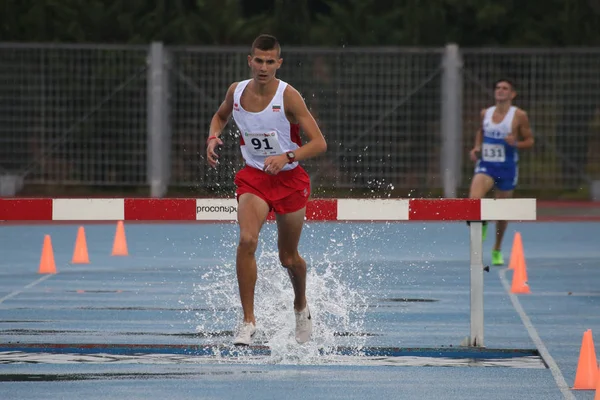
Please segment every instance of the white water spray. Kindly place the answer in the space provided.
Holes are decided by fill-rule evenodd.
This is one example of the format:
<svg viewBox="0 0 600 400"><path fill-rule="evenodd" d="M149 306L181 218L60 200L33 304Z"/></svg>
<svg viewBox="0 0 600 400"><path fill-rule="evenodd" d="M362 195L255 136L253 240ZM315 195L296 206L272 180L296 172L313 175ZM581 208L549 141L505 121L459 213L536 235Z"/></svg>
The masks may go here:
<svg viewBox="0 0 600 400"><path fill-rule="evenodd" d="M360 261L354 242L370 232L352 232L337 239L330 235L316 239L309 225L305 226L300 251L307 263L307 299L313 319L312 341L301 345L296 342L294 336L295 320L293 308L294 292L286 270L280 265L276 247L277 235L275 224L266 224L261 233L261 241L257 253L258 278L255 293L255 313L258 330L253 344L268 346L270 350L270 357L249 357L239 361L275 364L318 364L335 362L335 356L331 355L339 345L352 350L353 355L359 355L367 339L365 332L365 318L369 305L370 296L379 295L377 285L381 278L375 276L371 268L358 265ZM237 242L237 232L236 228L231 230L231 237L223 241L223 263L201 274L195 288L193 308L199 309L192 319L197 326L197 331L206 335L201 344L229 346L233 332L242 319L234 259ZM326 251L310 252L316 240L321 248L326 241Z"/></svg>

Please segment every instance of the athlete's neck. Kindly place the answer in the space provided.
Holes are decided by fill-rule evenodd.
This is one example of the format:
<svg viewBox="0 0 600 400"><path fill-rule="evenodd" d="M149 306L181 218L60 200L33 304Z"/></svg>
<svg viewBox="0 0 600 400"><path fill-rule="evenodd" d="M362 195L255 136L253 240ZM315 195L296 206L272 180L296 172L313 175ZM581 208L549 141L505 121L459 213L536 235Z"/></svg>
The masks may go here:
<svg viewBox="0 0 600 400"><path fill-rule="evenodd" d="M260 96L271 95L275 93L277 89L279 84L279 79L275 78L270 81L264 84L258 82L254 79L251 83L251 90Z"/></svg>
<svg viewBox="0 0 600 400"><path fill-rule="evenodd" d="M496 105L496 111L498 111L500 113L504 113L508 112L509 108L511 107L511 103L509 102L497 102Z"/></svg>

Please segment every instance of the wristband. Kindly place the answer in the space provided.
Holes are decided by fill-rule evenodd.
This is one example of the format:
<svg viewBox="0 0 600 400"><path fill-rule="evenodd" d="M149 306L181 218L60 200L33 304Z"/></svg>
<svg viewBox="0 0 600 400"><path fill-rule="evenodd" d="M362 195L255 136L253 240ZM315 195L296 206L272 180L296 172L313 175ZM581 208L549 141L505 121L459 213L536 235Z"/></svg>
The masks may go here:
<svg viewBox="0 0 600 400"><path fill-rule="evenodd" d="M216 136L209 136L207 139L206 143L207 143L211 140L219 138Z"/></svg>

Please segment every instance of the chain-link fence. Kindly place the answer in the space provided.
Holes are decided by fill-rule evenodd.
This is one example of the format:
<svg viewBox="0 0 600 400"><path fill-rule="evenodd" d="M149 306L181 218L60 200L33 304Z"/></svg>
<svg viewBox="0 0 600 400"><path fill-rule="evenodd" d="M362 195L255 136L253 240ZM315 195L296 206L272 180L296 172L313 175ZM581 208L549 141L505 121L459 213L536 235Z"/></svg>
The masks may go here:
<svg viewBox="0 0 600 400"><path fill-rule="evenodd" d="M358 49L354 50L291 49L283 52L284 63L279 73L280 78L290 83L302 93L308 106L317 120L328 143L328 152L323 156L303 163L317 185L333 188L344 188L423 187L439 184L435 180L439 170L438 155L439 137L441 50L417 51ZM209 171L205 160L204 145L211 118L224 98L226 91L231 82L248 78L247 49L216 51L204 49L172 49L173 61L170 70L176 82L173 103L173 122L172 185L184 185L203 184L233 185L233 175L240 165L237 133L232 123L223 138L227 145L222 154L220 172Z"/></svg>
<svg viewBox="0 0 600 400"><path fill-rule="evenodd" d="M600 50L588 50L478 49L462 49L464 88L463 113L465 132L464 150L466 155L472 144L479 122L479 111L484 107L491 105L494 81L502 77L509 78L515 82L517 93L514 104L525 110L528 114L536 141L534 148L520 152L519 187L537 190L575 190L588 187L592 181L600 179ZM465 174L462 184L467 186L470 175Z"/></svg>
<svg viewBox="0 0 600 400"><path fill-rule="evenodd" d="M363 48L357 49L284 48L280 77L299 89L317 120L329 144L328 153L304 163L319 190L371 190L377 195L395 189L416 189L423 195L443 189L441 161L446 150L463 160L457 185L467 188L473 167L468 158L481 108L493 105L492 84L499 76L514 79L519 94L514 103L527 111L537 140L534 150L521 152L520 187L536 190L568 190L580 188L600 177L600 50L462 49L462 90L457 99L443 93L444 49ZM149 46L73 46L1 44L0 55L0 176L24 178L25 184L92 186L147 186L151 179L148 166L157 161L149 155L149 131L152 127L153 98L163 95L168 119L168 146L161 150L168 165L167 180L170 188L233 189L233 175L242 164L234 123L226 128L219 170L208 169L205 158L205 142L211 118L224 97L229 84L248 77L247 48L165 48L163 62L168 90L155 91ZM444 147L441 134L445 125L441 105L456 101L462 113L462 127L456 137L462 137L462 146Z"/></svg>
<svg viewBox="0 0 600 400"><path fill-rule="evenodd" d="M0 45L0 174L23 176L26 183L72 185L140 185L146 182L146 61L147 47L15 45Z"/></svg>

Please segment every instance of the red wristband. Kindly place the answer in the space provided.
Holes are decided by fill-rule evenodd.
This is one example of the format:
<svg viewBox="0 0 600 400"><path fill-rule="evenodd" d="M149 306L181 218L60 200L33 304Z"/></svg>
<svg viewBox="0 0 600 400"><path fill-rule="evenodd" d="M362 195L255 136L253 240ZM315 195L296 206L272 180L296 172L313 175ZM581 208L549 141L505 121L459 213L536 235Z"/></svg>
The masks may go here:
<svg viewBox="0 0 600 400"><path fill-rule="evenodd" d="M207 143L211 140L213 139L217 139L217 136L209 136L207 139L206 143Z"/></svg>

